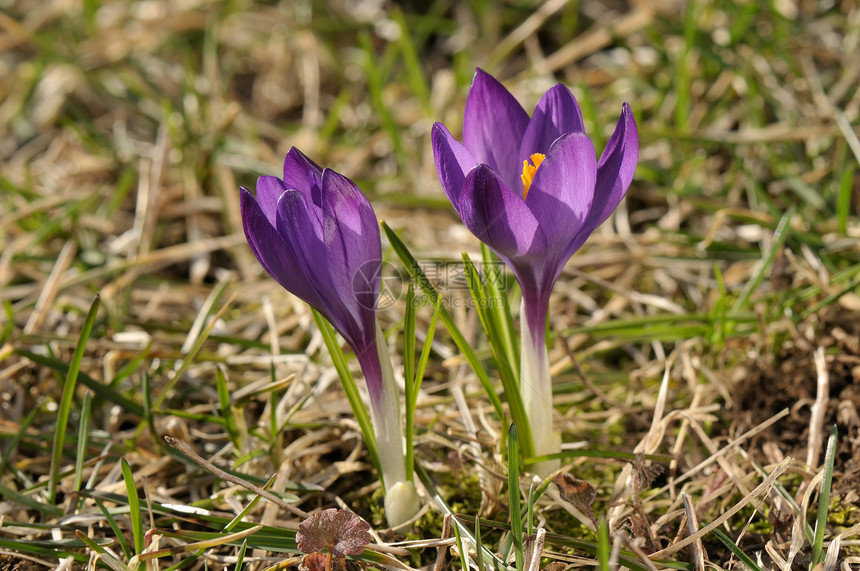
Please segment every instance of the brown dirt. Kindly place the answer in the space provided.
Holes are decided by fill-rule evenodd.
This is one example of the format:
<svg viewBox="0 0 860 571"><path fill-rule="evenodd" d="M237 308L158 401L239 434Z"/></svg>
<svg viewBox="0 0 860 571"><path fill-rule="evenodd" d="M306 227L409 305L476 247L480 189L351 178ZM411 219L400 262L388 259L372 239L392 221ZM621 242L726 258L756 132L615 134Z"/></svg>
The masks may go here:
<svg viewBox="0 0 860 571"><path fill-rule="evenodd" d="M802 323L770 363L753 360L743 365L745 373L735 388L735 428L745 430L788 408L790 414L761 435L758 445L766 441L779 444L781 452L805 462L808 453L811 413L817 390L817 375L814 359L814 352L818 346L825 348L827 370L829 377L829 396L824 413L824 440L819 455L819 464L823 463L826 445L826 436L835 424L838 431L838 443L832 492L838 496L860 488L860 353L860 320L855 313L833 309L817 316L815 322Z"/></svg>

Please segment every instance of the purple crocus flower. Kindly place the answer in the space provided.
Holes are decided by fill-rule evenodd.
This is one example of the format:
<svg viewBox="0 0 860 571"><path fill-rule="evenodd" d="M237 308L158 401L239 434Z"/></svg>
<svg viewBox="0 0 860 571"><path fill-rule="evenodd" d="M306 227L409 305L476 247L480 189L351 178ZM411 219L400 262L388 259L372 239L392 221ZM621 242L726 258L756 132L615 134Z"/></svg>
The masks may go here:
<svg viewBox="0 0 860 571"><path fill-rule="evenodd" d="M297 149L293 147L286 155L283 180L273 176L262 176L258 178L256 200L248 189L241 187L241 209L245 235L254 254L266 271L282 286L315 308L334 326L356 353L359 360L369 352L375 360L375 310L381 276L381 243L378 223L369 201L351 180L330 169L322 169Z"/></svg>
<svg viewBox="0 0 860 571"><path fill-rule="evenodd" d="M558 83L543 95L531 117L501 83L479 68L476 73L466 102L462 143L456 140L444 125L436 122L431 133L437 171L443 188L468 229L508 263L520 284L523 297L523 350L536 350L536 355L522 355L521 380L524 401L536 400L533 411L527 402L526 411L532 422L544 422L552 410L543 405L551 401L551 388L547 366L544 335L550 293L566 262L584 243L590 234L614 211L630 186L638 158L638 132L630 107L624 103L617 126L598 161L591 140L586 136L579 106L568 88ZM536 454L543 453L537 443L539 430L532 426ZM531 388L529 379L534 373L537 386Z"/></svg>
<svg viewBox="0 0 860 571"><path fill-rule="evenodd" d="M381 243L378 222L369 201L350 179L330 169L323 169L294 147L286 154L283 180L273 176L262 176L258 179L256 200L248 188L241 188L241 208L244 231L252 251L265 270L282 286L319 311L343 337L356 354L367 384L371 415L386 494L386 512L392 526L412 516L420 506L411 481L406 479L398 391L384 338L375 318L381 278Z"/></svg>

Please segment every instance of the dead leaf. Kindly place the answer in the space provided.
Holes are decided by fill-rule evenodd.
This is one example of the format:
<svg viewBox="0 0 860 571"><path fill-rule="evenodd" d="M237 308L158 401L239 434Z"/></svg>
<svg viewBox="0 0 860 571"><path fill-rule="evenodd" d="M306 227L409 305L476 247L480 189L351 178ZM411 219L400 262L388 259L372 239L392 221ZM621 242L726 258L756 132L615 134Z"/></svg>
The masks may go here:
<svg viewBox="0 0 860 571"><path fill-rule="evenodd" d="M341 557L361 554L372 539L369 533L370 525L354 513L334 508L330 508L316 513L302 522L296 535L297 545L300 551L304 553L312 553L330 549L334 555Z"/></svg>

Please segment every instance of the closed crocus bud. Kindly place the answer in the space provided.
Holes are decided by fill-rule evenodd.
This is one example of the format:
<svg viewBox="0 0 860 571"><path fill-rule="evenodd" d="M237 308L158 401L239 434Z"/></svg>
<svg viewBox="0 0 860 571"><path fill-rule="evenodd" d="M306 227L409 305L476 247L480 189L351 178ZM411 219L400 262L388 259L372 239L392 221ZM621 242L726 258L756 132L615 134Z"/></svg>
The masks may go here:
<svg viewBox="0 0 860 571"><path fill-rule="evenodd" d="M398 388L395 381L385 341L375 318L381 278L381 243L378 222L369 201L352 180L330 169L323 169L293 147L286 156L283 179L265 175L258 179L256 197L246 188L241 188L241 206L244 231L251 250L262 266L280 285L312 306L330 322L355 352L367 384L371 415L382 474L381 479L388 495L394 490L400 499L403 495L402 487L415 491L406 474ZM420 503L416 493L412 502L397 501L396 519L388 516L392 526L417 513ZM407 517L404 506L413 510Z"/></svg>
<svg viewBox="0 0 860 571"><path fill-rule="evenodd" d="M283 180L273 176L263 176L258 179L256 200L248 189L241 188L241 206L244 231L251 249L265 270L281 285L319 311L338 331L359 356L361 351L375 344L376 303L381 276L381 243L378 223L369 201L350 179L330 169L322 169L297 149L291 148L285 159Z"/></svg>

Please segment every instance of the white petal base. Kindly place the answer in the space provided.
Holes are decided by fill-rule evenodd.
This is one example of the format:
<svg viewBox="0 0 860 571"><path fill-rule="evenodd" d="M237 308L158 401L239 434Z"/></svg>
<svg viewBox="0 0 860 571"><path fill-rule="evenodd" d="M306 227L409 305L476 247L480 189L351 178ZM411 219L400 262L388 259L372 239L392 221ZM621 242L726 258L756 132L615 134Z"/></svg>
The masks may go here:
<svg viewBox="0 0 860 571"><path fill-rule="evenodd" d="M550 367L546 347L543 342L535 344L530 326L527 322L524 305L521 304L521 367L520 390L531 433L534 455L539 456L560 453L561 443L561 435L553 426L555 411L553 407L552 382L549 371ZM537 463L530 466L528 470L542 477L546 477L560 467L560 460L556 459ZM544 324L538 324L539 330L543 330Z"/></svg>
<svg viewBox="0 0 860 571"><path fill-rule="evenodd" d="M416 515L421 507L421 500L413 483L411 482L397 482L388 489L384 500L384 504L386 516L389 527L394 528L406 522Z"/></svg>

